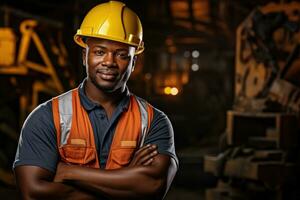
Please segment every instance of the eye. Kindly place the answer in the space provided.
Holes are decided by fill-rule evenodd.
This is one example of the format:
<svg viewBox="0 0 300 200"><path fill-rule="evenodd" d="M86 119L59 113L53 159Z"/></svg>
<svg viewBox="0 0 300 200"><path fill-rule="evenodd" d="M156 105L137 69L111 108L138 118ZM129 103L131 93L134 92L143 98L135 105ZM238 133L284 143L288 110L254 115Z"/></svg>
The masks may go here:
<svg viewBox="0 0 300 200"><path fill-rule="evenodd" d="M127 52L117 52L116 55L118 57L125 60L126 58L126 60L129 59L130 56L129 55Z"/></svg>
<svg viewBox="0 0 300 200"><path fill-rule="evenodd" d="M105 53L105 51L101 50L96 50L94 53L99 56L103 56Z"/></svg>

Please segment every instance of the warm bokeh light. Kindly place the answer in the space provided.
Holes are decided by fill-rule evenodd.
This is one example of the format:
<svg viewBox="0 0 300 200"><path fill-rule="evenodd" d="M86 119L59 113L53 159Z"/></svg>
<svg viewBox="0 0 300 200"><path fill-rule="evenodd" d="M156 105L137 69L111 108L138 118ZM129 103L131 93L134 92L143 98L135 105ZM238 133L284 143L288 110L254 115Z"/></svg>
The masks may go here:
<svg viewBox="0 0 300 200"><path fill-rule="evenodd" d="M193 52L192 50L192 57L194 58L198 58L200 54L198 50L194 50Z"/></svg>
<svg viewBox="0 0 300 200"><path fill-rule="evenodd" d="M199 69L199 65L195 63L194 64L193 63L191 67L192 71L198 71Z"/></svg>
<svg viewBox="0 0 300 200"><path fill-rule="evenodd" d="M170 87L165 87L164 89L164 93L168 95L172 93L171 92L172 88Z"/></svg>
<svg viewBox="0 0 300 200"><path fill-rule="evenodd" d="M176 87L172 87L171 90L171 95L175 96L176 95L177 95L179 91L178 90Z"/></svg>
<svg viewBox="0 0 300 200"><path fill-rule="evenodd" d="M178 94L179 92L178 88L176 87L170 87L168 86L164 88L164 93L167 95L173 95L174 96Z"/></svg>

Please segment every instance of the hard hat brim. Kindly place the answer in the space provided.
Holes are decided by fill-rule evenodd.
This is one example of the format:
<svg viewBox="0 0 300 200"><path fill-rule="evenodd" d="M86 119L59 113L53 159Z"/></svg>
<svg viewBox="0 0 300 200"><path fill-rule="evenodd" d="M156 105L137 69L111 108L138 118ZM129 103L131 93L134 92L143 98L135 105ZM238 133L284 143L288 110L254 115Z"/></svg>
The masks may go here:
<svg viewBox="0 0 300 200"><path fill-rule="evenodd" d="M143 52L144 50L144 46L142 41L140 45L135 44L137 43L127 42L123 41L125 40L120 40L116 38L112 38L106 37L102 35L97 36L93 35L87 35L89 34L82 35L77 33L77 34L74 35L74 41L80 46L84 48L87 46L83 39L83 38L87 37L103 39L114 41L116 41L122 43L127 44L131 46L134 46L136 49L135 55L137 55Z"/></svg>

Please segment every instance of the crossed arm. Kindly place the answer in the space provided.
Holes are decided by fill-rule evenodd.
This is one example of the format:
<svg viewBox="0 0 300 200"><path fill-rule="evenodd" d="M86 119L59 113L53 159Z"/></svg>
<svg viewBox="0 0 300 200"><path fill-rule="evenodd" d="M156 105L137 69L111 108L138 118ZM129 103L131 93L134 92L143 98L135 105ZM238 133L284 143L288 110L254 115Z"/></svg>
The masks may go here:
<svg viewBox="0 0 300 200"><path fill-rule="evenodd" d="M158 154L155 146L151 146L146 146L137 151L130 163L128 167L116 170L109 170L95 169L74 165L70 165L63 163L59 163L55 174L36 166L20 166L16 167L15 172L17 184L20 188L22 199L96 199L101 196L105 196L110 199L162 199L172 180L176 172L176 165L173 159L165 155Z"/></svg>

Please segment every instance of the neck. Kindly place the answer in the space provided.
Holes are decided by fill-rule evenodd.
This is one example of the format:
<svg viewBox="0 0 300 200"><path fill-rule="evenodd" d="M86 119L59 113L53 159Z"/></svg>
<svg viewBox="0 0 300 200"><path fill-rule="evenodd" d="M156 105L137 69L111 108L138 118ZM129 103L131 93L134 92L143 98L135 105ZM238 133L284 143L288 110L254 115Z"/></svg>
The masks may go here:
<svg viewBox="0 0 300 200"><path fill-rule="evenodd" d="M105 110L109 118L110 118L112 114L119 102L125 94L125 87L115 90L117 91L110 92L104 91L96 87L91 81L87 80L86 84L85 85L85 92L88 98L92 101L101 105Z"/></svg>

